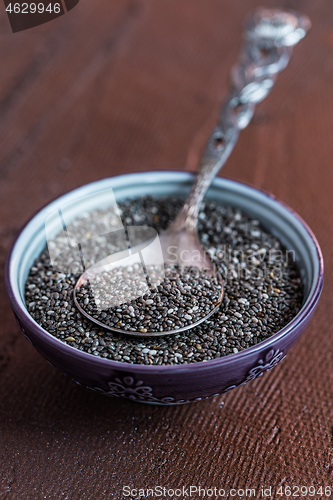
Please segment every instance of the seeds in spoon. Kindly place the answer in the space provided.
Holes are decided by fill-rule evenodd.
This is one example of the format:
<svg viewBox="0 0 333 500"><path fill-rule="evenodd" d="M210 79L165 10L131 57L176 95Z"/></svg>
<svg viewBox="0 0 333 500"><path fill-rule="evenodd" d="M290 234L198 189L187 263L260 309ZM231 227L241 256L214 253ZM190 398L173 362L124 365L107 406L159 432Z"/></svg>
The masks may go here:
<svg viewBox="0 0 333 500"><path fill-rule="evenodd" d="M151 270L143 277L140 272L128 274L126 268L117 267L111 271L102 273L97 277L98 283L91 287L87 280L77 291L76 296L79 306L91 317L108 327L133 332L147 333L152 332L166 332L188 327L204 318L219 304L221 296L221 286L217 278L213 278L204 270L185 268L181 268L177 266L170 266L165 269L165 277L162 283L156 287L147 287L147 278L152 276ZM147 293L141 293L148 288ZM124 302L119 306L119 300Z"/></svg>

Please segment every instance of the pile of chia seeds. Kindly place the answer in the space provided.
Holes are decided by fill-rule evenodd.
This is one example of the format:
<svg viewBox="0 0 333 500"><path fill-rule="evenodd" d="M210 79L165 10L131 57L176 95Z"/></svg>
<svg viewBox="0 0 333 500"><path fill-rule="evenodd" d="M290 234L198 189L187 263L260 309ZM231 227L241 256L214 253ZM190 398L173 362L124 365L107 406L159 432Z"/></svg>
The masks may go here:
<svg viewBox="0 0 333 500"><path fill-rule="evenodd" d="M156 287L148 285L153 274L154 268L148 274L143 272L142 268L136 264L129 267L117 267L109 271L105 271L97 275L93 281L95 286L91 287L90 281L86 281L76 292L77 301L82 310L92 318L109 327L131 332L146 334L157 332L161 333L186 328L200 321L212 312L221 301L221 285L216 277L211 277L204 269L192 268L181 268L177 266L165 266L165 276L161 284ZM113 304L119 300L124 300L124 303L117 306ZM140 296L145 289L149 289L142 297ZM140 298L130 300L133 295Z"/></svg>
<svg viewBox="0 0 333 500"><path fill-rule="evenodd" d="M200 362L214 359L243 350L268 338L289 323L302 307L303 288L299 273L294 261L294 252L284 248L278 239L263 229L258 221L250 218L238 210L209 201L202 204L198 226L201 242L216 264L224 283L224 297L218 312L194 329L159 338L138 338L119 335L97 325L78 312L73 299L73 289L82 272L78 259L72 256L68 272L58 272L52 267L47 249L36 259L27 279L25 297L27 308L36 322L53 335L69 345L93 355L121 362L150 365L170 365ZM155 199L149 196L117 203L124 225L146 225L159 231L166 228L179 211L184 201L172 197ZM107 212L100 209L84 215L86 227L93 228L100 224ZM104 241L107 248L107 236L99 237L99 245L90 245L91 256L90 265L106 255L98 255ZM53 245L61 250L65 245L60 236L54 240Z"/></svg>

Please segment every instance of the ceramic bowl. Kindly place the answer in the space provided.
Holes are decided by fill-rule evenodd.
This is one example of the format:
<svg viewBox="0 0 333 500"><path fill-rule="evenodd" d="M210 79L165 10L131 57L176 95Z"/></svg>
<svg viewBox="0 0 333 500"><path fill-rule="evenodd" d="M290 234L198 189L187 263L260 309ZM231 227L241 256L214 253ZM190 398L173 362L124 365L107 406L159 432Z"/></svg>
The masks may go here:
<svg viewBox="0 0 333 500"><path fill-rule="evenodd" d="M301 310L289 324L268 339L243 351L214 360L183 365L161 366L150 366L129 364L98 357L78 350L60 341L37 324L28 313L24 298L24 286L31 266L46 244L45 233L45 219L55 210L67 203L100 190L112 188L118 201L148 194L156 196L175 195L185 197L193 181L193 174L181 172L148 172L118 176L98 181L74 190L52 202L32 217L19 233L9 253L6 269L6 286L12 308L23 334L41 354L53 365L80 384L109 396L124 397L136 401L157 404L175 404L202 400L228 391L260 376L277 365L285 356L307 326L318 302L323 284L323 261L321 251L315 236L301 218L291 209L271 195L239 182L217 177L206 195L208 199L239 208L249 215L261 221L262 225L280 239L287 249L294 249L304 288L304 301Z"/></svg>

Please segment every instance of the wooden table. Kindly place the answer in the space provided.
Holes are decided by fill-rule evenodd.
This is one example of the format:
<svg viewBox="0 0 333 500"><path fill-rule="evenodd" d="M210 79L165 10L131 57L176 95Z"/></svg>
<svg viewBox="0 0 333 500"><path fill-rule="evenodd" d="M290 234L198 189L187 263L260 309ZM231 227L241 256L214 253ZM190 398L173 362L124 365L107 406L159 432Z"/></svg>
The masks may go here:
<svg viewBox="0 0 333 500"><path fill-rule="evenodd" d="M272 487L275 494L279 486L333 485L333 354L331 318L332 305L333 215L333 3L326 0L247 1L231 0L82 0L71 12L47 25L16 34L0 34L0 200L0 309L1 315L0 338L0 500L122 498L122 486L145 488L159 485L171 488L187 486L258 489ZM317 311L309 327L281 365L261 378L220 397L179 407L155 407L104 397L76 385L47 363L21 335L9 307L3 283L3 267L10 244L22 223L45 203L69 190L103 177L132 171L193 169L227 91L227 77L239 50L243 18L251 8L262 4L301 9L312 18L313 27L307 38L296 48L290 66L280 77L271 95L258 108L253 122L244 132L222 174L268 190L295 209L313 229L323 249L326 267L326 286Z"/></svg>

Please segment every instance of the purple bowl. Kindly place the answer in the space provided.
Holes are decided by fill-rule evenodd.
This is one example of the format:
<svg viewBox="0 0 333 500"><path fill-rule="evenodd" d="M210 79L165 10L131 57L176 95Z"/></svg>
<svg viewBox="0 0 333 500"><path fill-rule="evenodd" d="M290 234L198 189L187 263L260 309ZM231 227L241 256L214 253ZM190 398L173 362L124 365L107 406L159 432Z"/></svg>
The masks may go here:
<svg viewBox="0 0 333 500"><path fill-rule="evenodd" d="M41 354L53 365L80 384L109 396L124 397L135 401L156 404L176 404L202 400L228 391L258 377L275 366L282 360L304 330L311 318L319 299L323 285L323 260L321 251L315 236L304 222L295 212L271 195L249 186L229 179L215 178L206 198L239 208L249 215L261 221L262 225L280 239L286 248L294 250L304 286L304 301L301 310L291 322L278 332L266 340L243 351L214 360L184 365L160 366L147 366L123 363L102 358L83 352L60 341L37 324L27 311L24 298L24 286L31 266L46 244L45 219L62 205L95 192L112 188L118 201L147 194L158 196L172 195L186 196L193 181L193 174L181 172L147 172L136 174L130 174L106 179L78 188L49 204L28 221L18 235L8 256L6 268L6 287L13 311L23 334Z"/></svg>

